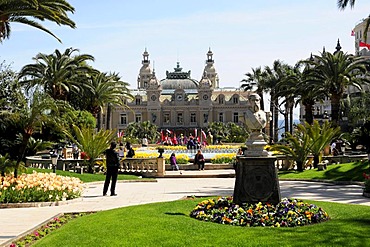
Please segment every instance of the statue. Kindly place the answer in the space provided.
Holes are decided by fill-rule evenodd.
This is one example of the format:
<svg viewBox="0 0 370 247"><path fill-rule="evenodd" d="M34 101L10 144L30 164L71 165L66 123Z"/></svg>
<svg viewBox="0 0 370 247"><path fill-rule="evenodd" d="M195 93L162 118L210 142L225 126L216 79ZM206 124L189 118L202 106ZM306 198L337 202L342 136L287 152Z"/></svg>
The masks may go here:
<svg viewBox="0 0 370 247"><path fill-rule="evenodd" d="M261 131L264 127L265 129L267 119L266 112L260 110L260 96L257 94L250 94L248 98L249 101L251 105L251 109L249 107L245 113L245 123L249 129L249 130L253 132L256 131Z"/></svg>
<svg viewBox="0 0 370 247"><path fill-rule="evenodd" d="M268 152L264 150L264 146L267 144L264 139L262 129L265 128L267 122L270 118L269 114L262 110L260 106L260 98L259 94L251 93L248 98L251 106L246 111L244 115L244 120L247 127L250 133L250 135L246 143L248 149L245 155L252 156L268 156Z"/></svg>

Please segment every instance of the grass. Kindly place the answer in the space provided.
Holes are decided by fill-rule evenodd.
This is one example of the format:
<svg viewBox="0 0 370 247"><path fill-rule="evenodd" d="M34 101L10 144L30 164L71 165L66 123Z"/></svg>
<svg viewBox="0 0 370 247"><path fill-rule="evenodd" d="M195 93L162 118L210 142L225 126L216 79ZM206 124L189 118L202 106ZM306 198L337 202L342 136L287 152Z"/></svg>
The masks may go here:
<svg viewBox="0 0 370 247"><path fill-rule="evenodd" d="M316 169L306 170L302 172L292 171L293 170L287 171L279 171L279 179L292 179L309 180L316 179L338 181L364 181L363 172L369 173L369 162L355 162L353 163L349 163L328 165L326 170L320 171Z"/></svg>
<svg viewBox="0 0 370 247"><path fill-rule="evenodd" d="M103 174L94 174L84 173L82 174L65 171L57 170L55 174L63 176L75 177L79 178L82 182L86 183L89 182L104 181L105 179L105 175ZM143 181L148 180L152 180L154 179L148 178L139 178L141 177L135 175L119 174L118 176L118 180L138 180ZM26 173L32 173L33 171L47 173L53 172L51 171L53 170L49 169L28 168L27 167Z"/></svg>
<svg viewBox="0 0 370 247"><path fill-rule="evenodd" d="M189 217L189 213L203 198L194 199L127 207L107 211L103 211L73 220L39 241L33 246L148 246L370 246L370 207L358 205L349 205L325 202L307 201L321 207L330 215L331 219L324 223L302 227L288 228L251 228L232 226L200 221Z"/></svg>

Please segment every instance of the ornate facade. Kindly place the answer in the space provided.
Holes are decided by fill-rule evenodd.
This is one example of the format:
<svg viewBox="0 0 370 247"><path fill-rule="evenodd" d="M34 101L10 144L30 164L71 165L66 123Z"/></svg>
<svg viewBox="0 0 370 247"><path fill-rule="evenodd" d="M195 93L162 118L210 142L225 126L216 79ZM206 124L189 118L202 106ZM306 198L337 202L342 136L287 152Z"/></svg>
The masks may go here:
<svg viewBox="0 0 370 247"><path fill-rule="evenodd" d="M214 66L213 54L210 48L206 54L207 58L202 77L199 81L191 78L191 71L183 71L178 61L176 66L172 72L167 71L164 79L158 80L155 72L150 66L149 54L145 48L142 62L137 81L137 89L130 91L135 98L131 101L126 102L129 108L117 107L113 108L112 121L112 127L120 131L125 129L127 125L133 122L138 122L149 121L158 126L159 129L168 129L177 133L182 133L186 134L195 129L206 128L210 122L234 122L238 124L242 123L242 117L248 104L248 99L249 92L245 92L239 88L220 88L218 74Z"/></svg>

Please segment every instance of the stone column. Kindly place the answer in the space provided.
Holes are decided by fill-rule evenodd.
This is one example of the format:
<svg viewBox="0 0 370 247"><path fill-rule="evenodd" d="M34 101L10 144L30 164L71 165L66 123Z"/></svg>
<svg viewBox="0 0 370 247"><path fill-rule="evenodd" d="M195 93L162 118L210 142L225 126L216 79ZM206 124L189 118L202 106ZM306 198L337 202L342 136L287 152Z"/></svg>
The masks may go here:
<svg viewBox="0 0 370 247"><path fill-rule="evenodd" d="M157 177L164 177L165 173L165 158L161 157L162 158L157 158Z"/></svg>

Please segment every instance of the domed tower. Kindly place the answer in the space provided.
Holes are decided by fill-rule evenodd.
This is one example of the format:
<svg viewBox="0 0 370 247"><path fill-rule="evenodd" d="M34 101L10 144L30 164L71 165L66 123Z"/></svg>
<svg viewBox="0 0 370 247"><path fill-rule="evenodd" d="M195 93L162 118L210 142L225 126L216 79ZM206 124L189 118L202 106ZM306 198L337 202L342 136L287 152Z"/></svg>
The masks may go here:
<svg viewBox="0 0 370 247"><path fill-rule="evenodd" d="M210 80L213 88L219 88L219 81L218 74L214 66L213 53L209 47L209 50L206 55L207 55L206 66L205 66L203 74L205 73Z"/></svg>
<svg viewBox="0 0 370 247"><path fill-rule="evenodd" d="M145 50L143 54L142 66L139 72L138 79L137 78L138 85L138 89L144 89L148 86L149 82L152 77L152 71L150 67L149 53L147 51L145 47Z"/></svg>

